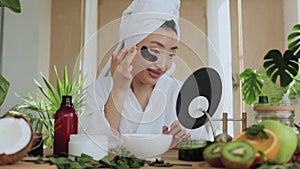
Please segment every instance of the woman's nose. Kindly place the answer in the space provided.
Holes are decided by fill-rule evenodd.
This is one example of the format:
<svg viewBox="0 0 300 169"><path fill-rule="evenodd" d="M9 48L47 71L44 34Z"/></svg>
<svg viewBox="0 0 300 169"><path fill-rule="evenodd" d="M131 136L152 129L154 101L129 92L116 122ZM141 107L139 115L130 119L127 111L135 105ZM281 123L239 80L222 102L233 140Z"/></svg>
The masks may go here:
<svg viewBox="0 0 300 169"><path fill-rule="evenodd" d="M162 56L158 57L158 60L156 62L156 66L163 71L166 71L167 67L167 58L168 60L167 54L164 53Z"/></svg>

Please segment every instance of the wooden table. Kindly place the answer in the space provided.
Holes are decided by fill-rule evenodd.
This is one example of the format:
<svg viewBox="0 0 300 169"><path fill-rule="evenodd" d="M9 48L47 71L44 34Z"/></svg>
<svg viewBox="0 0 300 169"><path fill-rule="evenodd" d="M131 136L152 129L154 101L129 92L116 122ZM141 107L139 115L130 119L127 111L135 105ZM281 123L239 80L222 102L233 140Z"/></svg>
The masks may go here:
<svg viewBox="0 0 300 169"><path fill-rule="evenodd" d="M184 169L221 169L219 168L215 168L211 167L205 162L196 162L184 161L178 160L178 150L171 150L164 154L163 153L162 159L166 162L168 162L174 164L190 164L193 166L175 166L169 168L172 169L170 168ZM21 161L11 165L0 165L0 168L3 169L56 169L58 168L54 165L44 164L35 164L31 162L30 162ZM145 166L140 169L158 169L159 167L148 166L146 163ZM28 159L28 157L25 157L24 160ZM165 167L161 167L165 169L167 168Z"/></svg>
<svg viewBox="0 0 300 169"><path fill-rule="evenodd" d="M211 166L204 161L200 162L196 162L186 161L178 160L178 150L171 150L164 154L163 153L162 159L166 162L168 162L174 164L190 164L193 166L174 166L170 168L191 169L219 169L221 168L217 168L209 167ZM154 167L146 165L140 169L157 169L160 167ZM165 166L164 169L167 169Z"/></svg>

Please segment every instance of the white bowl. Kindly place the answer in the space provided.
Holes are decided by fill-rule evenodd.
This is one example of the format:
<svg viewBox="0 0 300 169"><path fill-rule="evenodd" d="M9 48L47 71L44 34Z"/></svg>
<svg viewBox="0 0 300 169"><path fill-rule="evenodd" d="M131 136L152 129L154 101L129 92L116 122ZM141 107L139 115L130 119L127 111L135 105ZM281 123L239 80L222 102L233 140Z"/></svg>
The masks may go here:
<svg viewBox="0 0 300 169"><path fill-rule="evenodd" d="M82 153L92 156L94 160L99 160L108 155L108 141L107 136L101 135L89 135L77 134L73 134L70 136L69 147L69 154L73 156L70 156L68 157L73 160L74 160L74 156L81 156Z"/></svg>
<svg viewBox="0 0 300 169"><path fill-rule="evenodd" d="M152 161L156 159L160 159L160 156L164 153L168 151L172 142L173 135L153 134L122 134L123 145L130 153L138 158L140 158Z"/></svg>

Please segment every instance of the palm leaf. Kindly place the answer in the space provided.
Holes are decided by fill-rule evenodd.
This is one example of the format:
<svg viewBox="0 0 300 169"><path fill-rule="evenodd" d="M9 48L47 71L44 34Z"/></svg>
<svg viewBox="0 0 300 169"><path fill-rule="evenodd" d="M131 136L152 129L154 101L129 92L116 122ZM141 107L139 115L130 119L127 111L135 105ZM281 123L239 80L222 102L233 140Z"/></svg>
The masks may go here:
<svg viewBox="0 0 300 169"><path fill-rule="evenodd" d="M10 84L0 73L0 106L2 105L5 99L9 89L10 85Z"/></svg>
<svg viewBox="0 0 300 169"><path fill-rule="evenodd" d="M253 102L257 100L258 97L261 92L262 86L263 86L263 82L260 75L251 69L248 68L243 72L240 75L240 79L242 79L243 80L242 85L242 89L243 99L248 105L252 105Z"/></svg>
<svg viewBox="0 0 300 169"><path fill-rule="evenodd" d="M59 77L59 75L57 71L56 66L54 66L55 76L56 74L57 87L56 85L58 95L61 103L61 99L64 94L63 91L63 86L61 81Z"/></svg>
<svg viewBox="0 0 300 169"><path fill-rule="evenodd" d="M48 91L47 93L46 89L43 88L43 87L38 81L34 80L35 83L39 89L46 98L46 99L51 100L51 98L52 97L48 96Z"/></svg>
<svg viewBox="0 0 300 169"><path fill-rule="evenodd" d="M34 111L39 112L40 118L43 122L46 129L49 133L45 133L45 137L44 140L45 144L49 147L53 146L54 125L54 121L53 117L60 106L62 95L68 95L72 96L72 101L75 108L79 115L82 113L85 102L86 88L83 89L82 87L86 78L86 76L82 79L80 79L80 72L74 73L71 77L70 82L69 79L68 72L65 66L64 71L63 79L59 79L59 73L54 65L54 69L56 77L56 88L48 81L46 77L41 74L45 87L41 85L38 81L34 80L35 83L41 92L41 97L37 93L35 97L33 97L28 93L29 97L25 97L21 98L23 102L22 104L18 105L20 109L21 108Z"/></svg>
<svg viewBox="0 0 300 169"><path fill-rule="evenodd" d="M287 86L291 83L293 79L292 77L297 75L298 69L298 61L297 57L293 54L293 52L289 50L285 51L284 55L282 56L281 52L278 50L271 50L265 55L264 60L265 60L264 67L267 71L267 74L271 79L273 83L276 83L277 79L278 78L279 78L280 86L283 87Z"/></svg>
<svg viewBox="0 0 300 169"><path fill-rule="evenodd" d="M56 105L60 105L60 100L59 96L58 96L56 91L55 90L55 89L51 83L42 75L42 78L44 82L45 83L48 90L48 96L50 99L48 100L51 100L52 104Z"/></svg>
<svg viewBox="0 0 300 169"><path fill-rule="evenodd" d="M64 71L64 89L65 93L63 94L71 94L69 93L68 92L69 82L67 69L65 66Z"/></svg>

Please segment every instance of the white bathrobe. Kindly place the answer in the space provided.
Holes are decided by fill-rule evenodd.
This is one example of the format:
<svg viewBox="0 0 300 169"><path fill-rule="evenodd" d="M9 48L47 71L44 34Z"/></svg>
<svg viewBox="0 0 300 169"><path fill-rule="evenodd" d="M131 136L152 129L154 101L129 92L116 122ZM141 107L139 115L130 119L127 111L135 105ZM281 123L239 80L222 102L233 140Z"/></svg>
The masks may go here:
<svg viewBox="0 0 300 169"><path fill-rule="evenodd" d="M101 72L97 80L89 87L87 97L85 111L79 120L79 132L86 134L103 134L109 136L110 148L122 142L119 138L120 134L127 133L162 133L162 128L164 125L169 126L177 119L176 114L176 100L182 83L176 80L171 76L175 68L174 63L170 70L159 79L152 93L145 111L143 111L137 99L130 88L121 113L122 114L120 123L118 136L113 135L108 122L104 114L104 107L106 103L113 84L111 73L109 72L110 64L110 59ZM120 25L120 41L114 53L118 53L121 48L125 46L129 49L135 45L157 29L166 21L171 19L175 21L177 30L178 38L179 40L180 35L178 23L180 0L134 0L132 3L123 13ZM199 138L208 139L207 133L204 127L191 131L187 131L192 134L192 138Z"/></svg>
<svg viewBox="0 0 300 169"><path fill-rule="evenodd" d="M119 127L119 133L162 133L162 126L169 126L177 119L176 112L176 102L181 83L173 78L169 75L165 73L158 81L152 93L145 111L143 111L134 94L131 89L129 91L123 107L121 120ZM107 101L112 85L112 79L111 75L106 77L100 77L89 87L87 96L85 113L80 118L79 122L80 128L79 132L86 134L99 134L108 135L110 138L111 147L113 147L117 144L121 144L121 140L112 134L109 124L104 115L104 106ZM193 130L187 130L195 140L197 138L208 139L207 133L204 127Z"/></svg>

